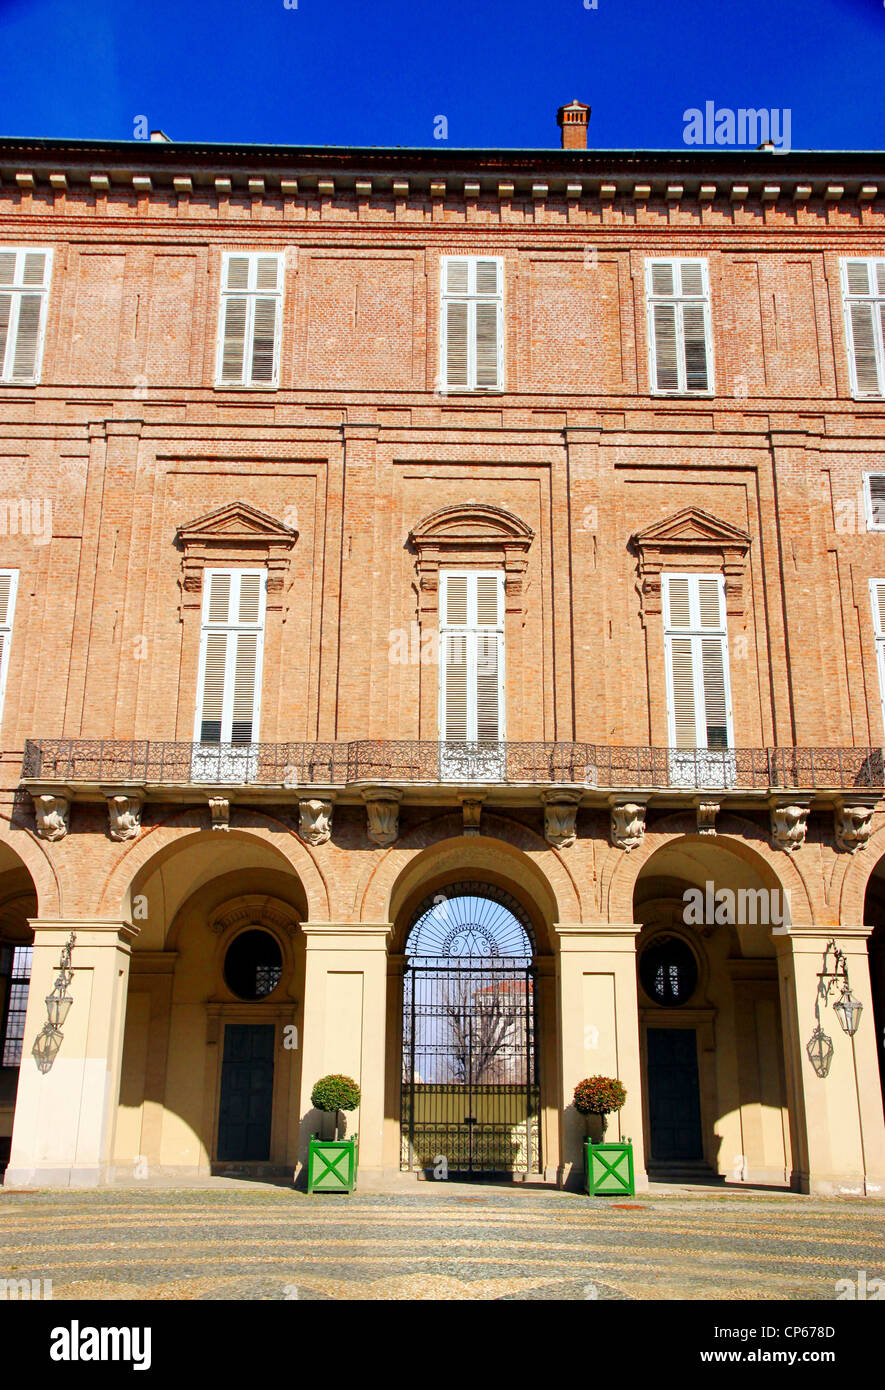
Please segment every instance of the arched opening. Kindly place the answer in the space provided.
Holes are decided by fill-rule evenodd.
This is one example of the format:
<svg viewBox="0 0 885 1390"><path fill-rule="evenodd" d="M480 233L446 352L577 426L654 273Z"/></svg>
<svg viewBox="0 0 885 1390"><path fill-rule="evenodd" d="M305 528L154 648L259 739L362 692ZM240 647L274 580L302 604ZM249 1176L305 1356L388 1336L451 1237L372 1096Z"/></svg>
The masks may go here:
<svg viewBox="0 0 885 1390"><path fill-rule="evenodd" d="M868 941L869 964L871 980L871 989L883 1104L885 1108L885 857L876 865L868 881L865 898L863 922L873 929Z"/></svg>
<svg viewBox="0 0 885 1390"><path fill-rule="evenodd" d="M789 901L768 864L741 845L730 846L726 837L684 836L659 848L643 867L634 888L634 915L643 928L637 942L637 973L647 1170L654 1179L720 1180L781 1186L789 1184L792 1160L777 970L775 934L790 924Z"/></svg>
<svg viewBox="0 0 885 1390"><path fill-rule="evenodd" d="M521 903L503 888L482 879L456 881L424 898L412 912L407 929L403 986L401 1103L401 1168L455 1176L531 1174L541 1172L540 1102L535 935L530 916Z"/></svg>
<svg viewBox="0 0 885 1390"><path fill-rule="evenodd" d="M298 1158L300 1117L297 1109L304 1013L304 941L299 926L309 911L303 881L279 850L249 831L187 833L161 848L135 874L129 894L140 933L132 950L115 1151L117 1171L143 1177L158 1168L169 1173L245 1172L254 1177L290 1173Z"/></svg>
<svg viewBox="0 0 885 1390"><path fill-rule="evenodd" d="M0 1177L8 1165L22 1055L26 1051L25 1024L33 949L33 934L28 921L37 915L37 893L29 871L15 853L6 844L0 844Z"/></svg>

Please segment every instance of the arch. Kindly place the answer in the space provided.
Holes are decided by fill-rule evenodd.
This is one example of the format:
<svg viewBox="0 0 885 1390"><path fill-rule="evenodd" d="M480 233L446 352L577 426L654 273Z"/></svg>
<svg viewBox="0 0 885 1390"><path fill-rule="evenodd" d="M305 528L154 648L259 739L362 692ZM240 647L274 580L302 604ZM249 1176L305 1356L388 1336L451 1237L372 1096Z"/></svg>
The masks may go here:
<svg viewBox="0 0 885 1390"><path fill-rule="evenodd" d="M865 848L850 856L843 875L836 903L836 919L839 924L850 925L862 925L864 921L865 899L870 880L878 865L885 856L885 825L881 825L871 836Z"/></svg>
<svg viewBox="0 0 885 1390"><path fill-rule="evenodd" d="M460 880L449 885L446 894L432 893L426 896L413 912L405 930L404 949L409 957L443 957L480 956L500 958L516 957L530 959L535 953L535 935L531 917L520 901L504 889L482 880ZM479 900L485 905L478 911L466 908L466 904Z"/></svg>
<svg viewBox="0 0 885 1390"><path fill-rule="evenodd" d="M24 826L16 825L14 843L12 837L13 825L12 816L0 811L0 841L20 862L30 875L36 891L38 906L38 918L60 918L63 914L63 898L58 874L46 847L33 832Z"/></svg>
<svg viewBox="0 0 885 1390"><path fill-rule="evenodd" d="M460 812L450 812L414 827L369 868L355 892L354 915L365 922L400 921L405 908L414 906L433 887L459 879L489 876L523 903L536 921L540 914L544 926L536 940L540 951L550 950L553 925L558 922L580 923L584 918L579 888L561 855L529 827L491 811L483 815L484 834L463 836ZM391 949L402 946L401 936Z"/></svg>
<svg viewBox="0 0 885 1390"><path fill-rule="evenodd" d="M698 835L695 815L682 812L664 818L645 834L641 845L629 854L613 849L606 857L600 873L600 893L603 910L610 922L629 922L633 920L634 894L639 877L653 855L666 846L681 840L740 859L757 874L766 886L789 894L791 918L794 924L809 924L816 920L812 892L807 879L793 857L783 852L776 852L761 840L758 825L732 814L718 817L716 837Z"/></svg>
<svg viewBox="0 0 885 1390"><path fill-rule="evenodd" d="M167 857L191 841L224 835L233 839L258 841L286 864L299 879L306 894L310 921L329 920L330 895L325 878L307 846L282 822L267 814L253 809L240 808L237 814L237 825L224 832L207 829L204 816L194 809L184 810L168 817L145 833L127 849L105 880L99 900L99 913L131 920L131 891L137 877L156 859L157 868Z"/></svg>

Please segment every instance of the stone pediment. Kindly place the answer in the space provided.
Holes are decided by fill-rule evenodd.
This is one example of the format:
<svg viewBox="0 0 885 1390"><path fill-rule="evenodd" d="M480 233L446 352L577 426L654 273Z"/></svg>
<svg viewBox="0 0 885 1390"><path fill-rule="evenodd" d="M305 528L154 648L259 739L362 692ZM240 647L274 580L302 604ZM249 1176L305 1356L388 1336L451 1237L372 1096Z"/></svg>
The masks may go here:
<svg viewBox="0 0 885 1390"><path fill-rule="evenodd" d="M661 575L664 567L720 573L724 575L727 613L735 615L743 614L743 577L751 541L748 533L697 507L689 507L634 534L630 540L639 557L639 584L644 614L661 614Z"/></svg>
<svg viewBox="0 0 885 1390"><path fill-rule="evenodd" d="M639 549L655 547L669 548L696 545L712 545L718 548L733 547L745 550L749 548L751 538L747 533L696 507L689 507L662 521L656 523L633 536L633 542Z"/></svg>
<svg viewBox="0 0 885 1390"><path fill-rule="evenodd" d="M438 573L441 566L479 565L499 567L504 570L507 602L509 611L520 611L523 578L528 562L528 552L534 538L534 531L520 518L503 508L488 504L471 502L447 507L432 513L410 532L409 543L417 554L417 567L422 598L421 611L424 621L431 621L435 612L435 599L438 589Z"/></svg>
<svg viewBox="0 0 885 1390"><path fill-rule="evenodd" d="M297 539L298 531L245 503L234 502L178 528L177 537L184 546L197 542L253 542L257 540L274 540L290 545Z"/></svg>
<svg viewBox="0 0 885 1390"><path fill-rule="evenodd" d="M509 543L529 548L535 533L519 518L505 509L485 504L468 504L444 508L432 514L410 533L410 539L417 548L434 544L449 547L460 543L473 544L478 542Z"/></svg>
<svg viewBox="0 0 885 1390"><path fill-rule="evenodd" d="M183 551L184 589L190 593L199 593L202 588L202 572L207 566L243 563L266 566L268 572L268 594L278 594L282 591L284 574L289 562L289 552L297 540L298 530L244 502L237 500L176 529L176 540Z"/></svg>

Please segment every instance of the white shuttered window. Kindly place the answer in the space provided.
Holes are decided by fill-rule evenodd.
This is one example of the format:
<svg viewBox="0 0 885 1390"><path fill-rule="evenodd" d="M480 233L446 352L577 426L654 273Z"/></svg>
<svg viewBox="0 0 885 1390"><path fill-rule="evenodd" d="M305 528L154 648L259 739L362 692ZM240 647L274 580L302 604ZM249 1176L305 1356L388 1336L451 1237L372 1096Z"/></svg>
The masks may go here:
<svg viewBox="0 0 885 1390"><path fill-rule="evenodd" d="M867 529L877 531L885 530L885 473L869 473L864 475L864 495L867 525Z"/></svg>
<svg viewBox="0 0 885 1390"><path fill-rule="evenodd" d="M18 580L18 570L0 570L0 721L2 721L9 657Z"/></svg>
<svg viewBox="0 0 885 1390"><path fill-rule="evenodd" d="M194 742L204 745L224 743L250 744L258 741L266 586L266 573L262 570L207 570L204 575L204 588L200 664Z"/></svg>
<svg viewBox="0 0 885 1390"><path fill-rule="evenodd" d="M876 657L880 688L880 698L882 713L882 730L885 737L885 579L870 579L870 588L876 647Z"/></svg>
<svg viewBox="0 0 885 1390"><path fill-rule="evenodd" d="M496 572L442 571L440 577L440 738L444 741L498 742L504 739L504 597L503 574Z"/></svg>
<svg viewBox="0 0 885 1390"><path fill-rule="evenodd" d="M670 746L679 749L725 749L733 746L733 738L725 607L724 581L721 575L664 575L664 611L668 713L668 739Z"/></svg>
<svg viewBox="0 0 885 1390"><path fill-rule="evenodd" d="M272 388L278 386L282 305L282 255L227 253L223 258L216 385L221 386L244 386Z"/></svg>
<svg viewBox="0 0 885 1390"><path fill-rule="evenodd" d="M706 260L648 259L646 263L646 287L648 319L650 378L652 391L657 394L713 394L713 384L708 269Z"/></svg>
<svg viewBox="0 0 885 1390"><path fill-rule="evenodd" d="M498 258L461 257L443 257L441 263L441 352L440 381L443 390L481 390L500 389L503 381L503 261Z"/></svg>
<svg viewBox="0 0 885 1390"><path fill-rule="evenodd" d="M885 393L885 259L846 259L841 260L841 276L852 395L859 397L882 397Z"/></svg>
<svg viewBox="0 0 885 1390"><path fill-rule="evenodd" d="M44 249L14 249L0 248L0 381L7 383L35 383L39 380L45 330L52 252Z"/></svg>

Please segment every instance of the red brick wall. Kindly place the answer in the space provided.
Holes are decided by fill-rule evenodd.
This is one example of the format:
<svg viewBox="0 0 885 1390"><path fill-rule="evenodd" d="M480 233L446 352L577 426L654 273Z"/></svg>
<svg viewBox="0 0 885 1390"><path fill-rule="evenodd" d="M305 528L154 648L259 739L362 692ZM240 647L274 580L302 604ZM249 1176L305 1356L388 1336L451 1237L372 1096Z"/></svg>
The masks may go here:
<svg viewBox="0 0 885 1390"><path fill-rule="evenodd" d="M0 565L22 570L1 736L9 782L27 735L191 738L197 652L193 626L181 623L181 558L175 528L236 499L283 520L294 506L299 534L266 653L261 738L435 737L437 712L416 666L389 662L389 633L417 619L415 560L406 537L427 514L445 505L486 501L513 511L534 529L518 635L523 657L508 668L508 736L665 744L661 621L643 623L631 534L692 504L751 534L743 616L729 618L736 744L883 742L867 580L885 574L885 536L866 532L859 500L863 470L885 467L885 404L850 400L838 270L840 254L885 255L885 215L856 201L760 204L578 199L441 199L237 197L22 192L0 188L0 241L56 248L41 385L0 388L0 496L52 499L53 540L41 547L22 535L0 537ZM709 400L660 400L649 396L643 261L647 254L709 257L717 395ZM505 392L489 397L438 394L439 256L450 252L499 254L505 260ZM221 253L236 248L286 251L281 387L275 392L213 389Z"/></svg>

